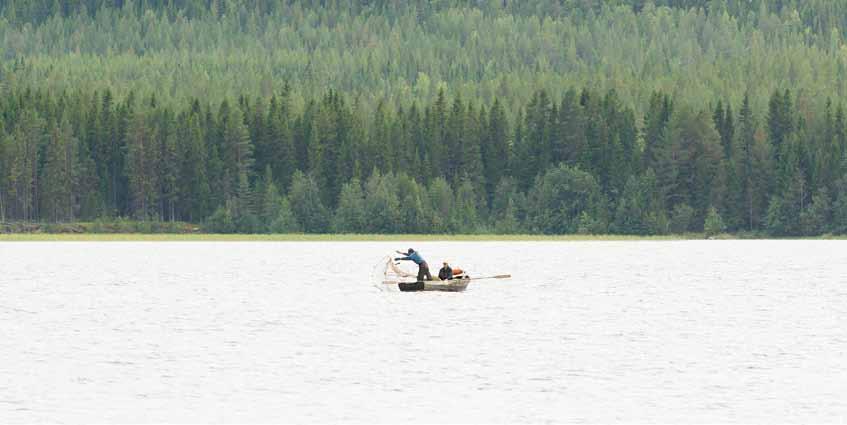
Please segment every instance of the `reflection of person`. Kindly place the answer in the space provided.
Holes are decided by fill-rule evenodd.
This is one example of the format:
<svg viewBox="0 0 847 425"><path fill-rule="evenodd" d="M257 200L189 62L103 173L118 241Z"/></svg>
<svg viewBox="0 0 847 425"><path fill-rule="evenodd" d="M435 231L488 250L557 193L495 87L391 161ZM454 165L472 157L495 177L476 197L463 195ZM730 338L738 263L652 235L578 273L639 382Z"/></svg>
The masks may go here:
<svg viewBox="0 0 847 425"><path fill-rule="evenodd" d="M443 266L440 270L438 275L439 279L443 281L445 280L449 280L453 278L453 270L446 261L444 263L443 261Z"/></svg>
<svg viewBox="0 0 847 425"><path fill-rule="evenodd" d="M405 261L412 261L418 265L418 270L417 281L423 281L425 276L427 280L433 280L429 270L428 265L424 259L420 255L420 254L413 249L409 248L406 254L400 251L395 251L400 254L405 256L396 258L394 260Z"/></svg>

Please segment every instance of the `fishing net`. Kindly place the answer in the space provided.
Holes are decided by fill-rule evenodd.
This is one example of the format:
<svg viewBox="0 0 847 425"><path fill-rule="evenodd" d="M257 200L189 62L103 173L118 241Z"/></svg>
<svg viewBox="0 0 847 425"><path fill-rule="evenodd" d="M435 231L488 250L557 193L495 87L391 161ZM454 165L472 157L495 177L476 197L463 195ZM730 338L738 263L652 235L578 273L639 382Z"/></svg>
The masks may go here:
<svg viewBox="0 0 847 425"><path fill-rule="evenodd" d="M410 279L415 280L417 276L415 273L404 270L391 257L387 256L374 266L371 280L380 290L397 289L397 284L401 281L407 281Z"/></svg>

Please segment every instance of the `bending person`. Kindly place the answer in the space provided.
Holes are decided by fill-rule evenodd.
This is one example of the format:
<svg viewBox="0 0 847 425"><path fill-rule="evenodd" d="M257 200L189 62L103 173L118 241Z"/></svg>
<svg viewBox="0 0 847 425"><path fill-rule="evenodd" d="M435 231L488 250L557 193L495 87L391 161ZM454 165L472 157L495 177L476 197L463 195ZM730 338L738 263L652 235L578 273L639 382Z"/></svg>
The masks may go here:
<svg viewBox="0 0 847 425"><path fill-rule="evenodd" d="M429 270L427 262L420 256L420 254L413 249L409 248L406 254L400 251L396 251L398 254L405 255L402 257L395 258L395 261L412 261L418 265L418 270L417 281L422 282L426 276L426 280L433 280Z"/></svg>

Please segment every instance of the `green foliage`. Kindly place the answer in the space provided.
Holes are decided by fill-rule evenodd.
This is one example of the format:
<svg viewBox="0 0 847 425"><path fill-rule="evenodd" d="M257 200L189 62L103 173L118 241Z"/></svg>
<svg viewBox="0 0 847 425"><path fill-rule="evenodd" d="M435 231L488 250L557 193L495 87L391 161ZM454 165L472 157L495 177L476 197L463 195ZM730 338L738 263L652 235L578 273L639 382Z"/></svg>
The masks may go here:
<svg viewBox="0 0 847 425"><path fill-rule="evenodd" d="M769 234L776 236L783 236L789 234L789 226L785 223L784 202L782 198L778 196L772 197L767 211L766 224L766 229Z"/></svg>
<svg viewBox="0 0 847 425"><path fill-rule="evenodd" d="M521 232L522 227L518 219L516 210L515 201L511 199L509 199L506 206L494 223L494 232L498 234L516 234Z"/></svg>
<svg viewBox="0 0 847 425"><path fill-rule="evenodd" d="M668 124L667 133L667 141L671 154L659 161L658 168L672 169L672 179L665 181L666 198L670 204L686 204L694 209L694 218L701 218L705 216L708 207L713 201L713 192L724 190L719 184L724 179L719 175L723 170L720 166L723 157L720 142L720 135L715 128L711 117L706 112L696 113L685 107L676 111ZM662 163L667 160L667 164Z"/></svg>
<svg viewBox="0 0 847 425"><path fill-rule="evenodd" d="M270 233L284 234L291 233L299 233L303 232L303 228L297 220L293 211L287 198L283 197L277 209L277 215L270 224L269 229Z"/></svg>
<svg viewBox="0 0 847 425"><path fill-rule="evenodd" d="M302 225L304 231L310 233L323 233L329 231L329 217L328 212L321 199L320 190L314 178L299 171L293 174L291 187L288 197L296 221Z"/></svg>
<svg viewBox="0 0 847 425"><path fill-rule="evenodd" d="M399 231L406 233L431 233L432 219L433 212L428 193L425 187L412 178L401 172L396 178L397 190L399 198Z"/></svg>
<svg viewBox="0 0 847 425"><path fill-rule="evenodd" d="M576 233L582 224L594 229L603 227L605 202L599 186L593 176L576 168L563 165L548 170L543 176L539 176L528 197L529 215L528 219L533 230L546 234L555 234Z"/></svg>
<svg viewBox="0 0 847 425"><path fill-rule="evenodd" d="M433 207L432 223L431 227L434 233L454 233L455 231L449 219L454 200L453 192L446 180L440 176L432 182L429 187L429 197Z"/></svg>
<svg viewBox="0 0 847 425"><path fill-rule="evenodd" d="M476 232L479 221L477 210L478 199L474 190L474 186L469 179L465 179L460 183L456 193L456 198L450 210L450 215L457 233L466 234L472 234Z"/></svg>
<svg viewBox="0 0 847 425"><path fill-rule="evenodd" d="M221 233L225 234L229 233L233 233L237 230L231 209L226 206L221 206L215 210L215 212L206 220L206 230L213 233Z"/></svg>
<svg viewBox="0 0 847 425"><path fill-rule="evenodd" d="M679 204L674 207L670 222L670 228L672 233L679 234L689 232L693 230L692 228L694 223L695 212L693 208L686 204Z"/></svg>
<svg viewBox="0 0 847 425"><path fill-rule="evenodd" d="M826 233L830 230L832 221L832 215L831 200L828 191L823 187L813 196L811 204L800 214L801 230L803 235L811 235L816 236Z"/></svg>
<svg viewBox="0 0 847 425"><path fill-rule="evenodd" d="M257 219L261 221L266 228L274 219L279 216L279 211L282 200L273 177L271 167L268 165L263 179L260 183L260 189L261 197Z"/></svg>
<svg viewBox="0 0 847 425"><path fill-rule="evenodd" d="M835 184L835 199L832 210L832 232L839 234L847 234L847 176L838 180Z"/></svg>
<svg viewBox="0 0 847 425"><path fill-rule="evenodd" d="M393 174L383 175L375 171L370 177L365 185L365 213L367 217L366 230L370 233L396 233L398 229L399 216L400 210L399 199L396 192L396 184L393 183L394 178Z"/></svg>
<svg viewBox="0 0 847 425"><path fill-rule="evenodd" d="M365 231L365 200L361 185L357 178L343 185L333 221L333 231L337 233L361 233Z"/></svg>
<svg viewBox="0 0 847 425"><path fill-rule="evenodd" d="M709 207L704 223L704 231L707 237L717 236L725 231L726 227L721 216L714 207Z"/></svg>
<svg viewBox="0 0 847 425"><path fill-rule="evenodd" d="M667 232L669 224L663 203L658 190L656 177L651 168L641 176L630 176L618 203L615 213L612 229L615 233L640 235L663 234Z"/></svg>
<svg viewBox="0 0 847 425"><path fill-rule="evenodd" d="M9 119L0 152L0 212L11 219L67 221L79 218L129 216L148 221L210 220L219 231L266 232L279 215L280 198L287 196L297 224L285 226L308 232L377 232L470 233L498 227L503 232L659 234L700 230L710 205L720 209L730 230L766 228L775 235L817 234L833 230L839 198L811 194L829 192L846 170L839 162L823 159L847 150L847 131L842 115L796 124L803 135L790 133L778 160L771 139L756 123L748 103L743 103L728 160L719 125L726 126L727 113L695 112L686 107L676 109L662 126L657 140L641 147L631 138L640 131L630 118L632 111L618 104L614 92L601 97L585 89L577 101L569 89L558 102L539 92L518 120L514 133L521 144L506 147L506 157L463 150L466 144L489 148L492 117L485 105L477 109L457 102L448 112L446 96L420 110L382 107L378 120L348 109L334 91L300 113L279 112L278 98L231 101L203 109L196 101L175 114L154 99L137 106L133 97L120 100L96 94L63 95L55 101L34 102L31 91L13 92L19 103L1 105ZM292 148L273 153L282 163L300 163L303 170L279 168L276 160L254 159L254 145L270 153L279 142L269 141L266 123L277 119L291 129ZM438 113L454 127L444 134L464 141L458 145L441 136L424 143L414 139L438 134L438 128L425 128ZM100 123L115 121L118 147L100 144ZM659 116L670 112L669 97L656 95L652 101ZM428 163L428 153L441 156L444 167L420 168L407 165ZM388 131L377 145L367 123L376 123ZM357 176L370 164L373 170L362 189ZM464 161L468 153L481 162L480 168ZM337 196L325 194L335 184L340 184ZM73 115L94 117L71 123ZM517 178L500 172L517 169ZM582 134L577 138L568 136L574 128ZM37 97L50 99L49 93L39 91ZM501 176L496 186L487 176ZM20 111L19 102L33 103ZM390 171L405 163L407 170ZM328 156L329 145L337 152Z"/></svg>
<svg viewBox="0 0 847 425"><path fill-rule="evenodd" d="M767 215L767 231L773 236L802 236L803 224L801 217L808 206L809 189L804 176L795 168L785 179L786 186L781 195L772 196ZM807 220L811 225L815 218L811 217Z"/></svg>
<svg viewBox="0 0 847 425"><path fill-rule="evenodd" d="M217 232L293 231L471 233L493 229L501 232L658 234L701 230L714 206L729 231L762 232L788 237L846 231L847 120L844 113L847 5L821 0L800 2L664 0L478 2L465 0L316 2L295 0L248 2L180 0L53 2L19 0L0 3L0 220L29 222L138 219L141 231L153 231L169 222L204 222Z"/></svg>
<svg viewBox="0 0 847 425"><path fill-rule="evenodd" d="M525 195L518 190L518 185L515 179L508 177L503 177L497 186L495 191L490 214L491 219L494 223L494 228L497 233L508 234L522 233L527 201Z"/></svg>
<svg viewBox="0 0 847 425"><path fill-rule="evenodd" d="M577 224L577 228L576 233L583 235L594 235L605 234L607 230L606 224L602 221L592 216L586 211L581 211Z"/></svg>

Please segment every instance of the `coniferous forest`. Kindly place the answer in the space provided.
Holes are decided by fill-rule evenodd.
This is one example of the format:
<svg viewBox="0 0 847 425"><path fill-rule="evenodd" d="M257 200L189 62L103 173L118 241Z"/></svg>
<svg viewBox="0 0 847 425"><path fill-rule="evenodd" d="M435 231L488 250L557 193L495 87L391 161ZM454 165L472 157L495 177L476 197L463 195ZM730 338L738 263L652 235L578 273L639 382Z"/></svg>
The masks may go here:
<svg viewBox="0 0 847 425"><path fill-rule="evenodd" d="M0 222L64 223L121 220L195 223L210 232L647 234L694 232L794 236L847 234L847 3L828 0L407 0L50 0L1 0L0 13Z"/></svg>

